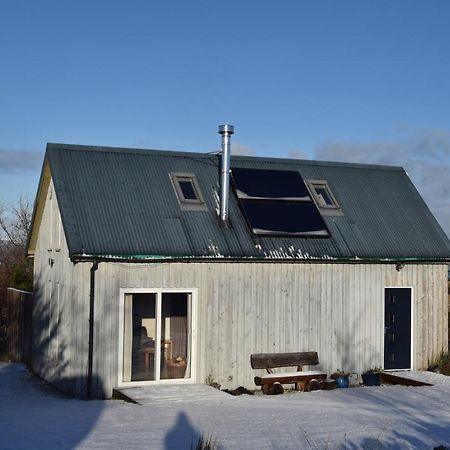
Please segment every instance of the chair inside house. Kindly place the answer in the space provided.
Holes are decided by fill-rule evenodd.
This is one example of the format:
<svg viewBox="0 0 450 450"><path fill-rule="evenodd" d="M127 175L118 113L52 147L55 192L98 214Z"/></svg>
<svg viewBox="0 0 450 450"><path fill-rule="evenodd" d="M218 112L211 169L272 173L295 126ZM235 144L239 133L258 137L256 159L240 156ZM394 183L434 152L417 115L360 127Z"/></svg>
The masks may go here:
<svg viewBox="0 0 450 450"><path fill-rule="evenodd" d="M153 338L148 336L147 328L145 326L141 326L141 332L140 339L138 345L137 352L140 356L139 361L139 365L144 373L145 372L151 369L153 370L153 362L155 351L155 341Z"/></svg>
<svg viewBox="0 0 450 450"><path fill-rule="evenodd" d="M148 336L147 328L145 326L141 326L141 339L140 346L141 348L152 347L154 348L155 342L153 338Z"/></svg>

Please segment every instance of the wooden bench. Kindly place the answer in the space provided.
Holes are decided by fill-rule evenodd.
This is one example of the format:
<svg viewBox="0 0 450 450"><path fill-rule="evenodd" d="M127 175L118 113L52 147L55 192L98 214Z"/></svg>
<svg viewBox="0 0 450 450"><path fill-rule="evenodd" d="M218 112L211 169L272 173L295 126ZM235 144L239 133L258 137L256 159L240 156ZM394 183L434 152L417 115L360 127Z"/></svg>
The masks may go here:
<svg viewBox="0 0 450 450"><path fill-rule="evenodd" d="M261 376L255 376L254 381L257 386L261 386L262 390L265 394L278 393L283 393L282 384L295 384L295 389L304 391L312 380L316 380L320 382L326 381L327 375L325 372L311 370L303 371L301 367L319 364L318 356L317 352L278 353L252 354L250 357L252 369L266 369L269 374ZM277 368L293 367L297 366L297 372L285 372L273 373L272 369Z"/></svg>

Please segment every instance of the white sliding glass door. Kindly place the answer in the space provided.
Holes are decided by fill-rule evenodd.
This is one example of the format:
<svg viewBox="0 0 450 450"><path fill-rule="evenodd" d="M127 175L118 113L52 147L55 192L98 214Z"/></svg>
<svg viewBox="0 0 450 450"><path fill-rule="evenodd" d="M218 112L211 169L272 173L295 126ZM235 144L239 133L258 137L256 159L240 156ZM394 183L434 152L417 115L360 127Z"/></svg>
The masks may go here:
<svg viewBox="0 0 450 450"><path fill-rule="evenodd" d="M125 291L121 297L123 302L122 309L123 329L121 339L122 356L121 361L121 376L120 383L144 382L192 379L193 318L193 293L188 291L147 291L129 292Z"/></svg>

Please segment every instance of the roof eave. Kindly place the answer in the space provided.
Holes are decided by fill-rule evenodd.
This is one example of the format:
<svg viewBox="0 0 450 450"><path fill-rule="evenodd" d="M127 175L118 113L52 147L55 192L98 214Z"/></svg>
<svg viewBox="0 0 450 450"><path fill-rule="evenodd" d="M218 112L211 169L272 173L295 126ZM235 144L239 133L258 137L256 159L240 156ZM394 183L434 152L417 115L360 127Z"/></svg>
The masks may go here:
<svg viewBox="0 0 450 450"><path fill-rule="evenodd" d="M71 257L72 262L90 262L94 261L109 262L150 263L185 262L245 262L249 263L254 262L258 262L311 263L337 263L360 264L364 263L381 264L396 264L401 263L418 264L422 263L433 264L446 264L450 263L450 255L446 257L389 257L385 258L381 257L350 257L312 256L302 258L294 257L290 258L270 256L250 256L242 257L209 255L211 256L181 255L142 255L88 254L73 254Z"/></svg>

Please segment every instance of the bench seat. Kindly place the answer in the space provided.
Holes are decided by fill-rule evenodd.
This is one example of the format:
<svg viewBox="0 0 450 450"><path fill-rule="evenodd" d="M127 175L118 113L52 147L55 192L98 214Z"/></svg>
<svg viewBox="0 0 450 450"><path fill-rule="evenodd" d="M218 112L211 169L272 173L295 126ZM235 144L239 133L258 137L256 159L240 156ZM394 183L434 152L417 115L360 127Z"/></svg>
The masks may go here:
<svg viewBox="0 0 450 450"><path fill-rule="evenodd" d="M281 384L295 384L296 390L304 391L312 380L316 380L322 382L326 380L327 374L321 371L315 370L309 370L301 371L302 365L318 365L318 359L317 352L304 352L302 353L259 354L251 354L251 364L253 369L266 369L269 373L259 376L254 376L254 381L257 386L261 386L264 393L271 393L275 385L280 386L276 393L281 393L283 390ZM297 366L297 371L273 373L271 369L276 368L288 367L291 366Z"/></svg>
<svg viewBox="0 0 450 450"><path fill-rule="evenodd" d="M271 385L276 382L283 384L289 384L293 383L296 384L296 390L301 390L303 391L307 383L314 379L321 381L326 380L327 374L323 372L319 371L298 371L296 372L284 372L268 374L261 376L255 376L254 381L257 386Z"/></svg>
<svg viewBox="0 0 450 450"><path fill-rule="evenodd" d="M310 376L327 375L323 372L319 371L299 371L295 372L280 372L276 373L266 374L260 377L254 377L257 378L263 378L265 379L276 378L280 376L285 376L289 377L296 376Z"/></svg>

